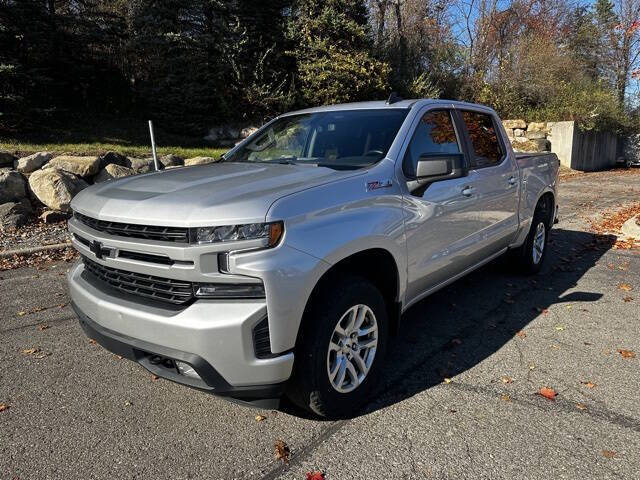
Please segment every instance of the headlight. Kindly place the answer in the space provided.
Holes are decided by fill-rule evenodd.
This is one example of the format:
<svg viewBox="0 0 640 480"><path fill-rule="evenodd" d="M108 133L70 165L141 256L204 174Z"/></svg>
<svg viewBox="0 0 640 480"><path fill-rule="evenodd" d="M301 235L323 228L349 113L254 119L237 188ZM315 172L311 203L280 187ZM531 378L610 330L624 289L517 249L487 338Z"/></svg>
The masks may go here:
<svg viewBox="0 0 640 480"><path fill-rule="evenodd" d="M247 240L253 240L264 239L264 247L270 247L275 246L280 239L283 233L283 222L278 222L264 223L211 227L200 227L193 229L193 234L192 238L194 242L199 244L225 242Z"/></svg>
<svg viewBox="0 0 640 480"><path fill-rule="evenodd" d="M196 297L213 298L264 298L265 296L264 284L239 284L217 283L201 283L194 285L195 293Z"/></svg>

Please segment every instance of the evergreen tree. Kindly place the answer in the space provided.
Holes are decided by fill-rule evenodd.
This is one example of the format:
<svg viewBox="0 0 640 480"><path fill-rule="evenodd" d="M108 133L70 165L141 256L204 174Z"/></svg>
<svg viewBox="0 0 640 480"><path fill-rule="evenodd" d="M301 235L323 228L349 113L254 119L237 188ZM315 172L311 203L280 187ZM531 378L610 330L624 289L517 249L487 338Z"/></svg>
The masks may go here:
<svg viewBox="0 0 640 480"><path fill-rule="evenodd" d="M389 65L376 59L371 54L373 42L369 35L367 11L362 0L302 0L295 7L289 30L290 36L294 43L292 54L296 61L299 83L300 101L306 105L326 104L385 97L388 92Z"/></svg>

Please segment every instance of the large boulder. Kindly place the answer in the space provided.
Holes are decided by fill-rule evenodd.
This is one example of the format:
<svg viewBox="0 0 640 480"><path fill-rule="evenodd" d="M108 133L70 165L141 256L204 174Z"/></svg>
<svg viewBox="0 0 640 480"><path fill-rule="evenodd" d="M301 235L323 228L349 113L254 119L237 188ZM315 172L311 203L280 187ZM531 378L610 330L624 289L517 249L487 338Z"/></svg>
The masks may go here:
<svg viewBox="0 0 640 480"><path fill-rule="evenodd" d="M4 151L0 151L0 168L5 167L13 167L14 162L17 158L12 154L8 152Z"/></svg>
<svg viewBox="0 0 640 480"><path fill-rule="evenodd" d="M170 154L163 156L159 158L159 161L165 168L171 166L180 166L184 165L184 160L180 157L176 155Z"/></svg>
<svg viewBox="0 0 640 480"><path fill-rule="evenodd" d="M89 177L98 173L100 164L99 156L72 156L64 155L53 158L49 162L44 168L47 169L57 169L65 171L81 177Z"/></svg>
<svg viewBox="0 0 640 480"><path fill-rule="evenodd" d="M198 156L200 157L195 157L187 159L184 160L184 165L186 166L190 166L208 164L216 162L217 161L214 157Z"/></svg>
<svg viewBox="0 0 640 480"><path fill-rule="evenodd" d="M35 197L51 210L69 212L72 198L80 191L88 186L85 181L73 174L66 171L52 168L48 168L33 172L29 178L29 186Z"/></svg>
<svg viewBox="0 0 640 480"><path fill-rule="evenodd" d="M104 169L107 165L116 164L114 165L126 166L128 161L127 157L114 151L110 151L99 157L99 168L100 170Z"/></svg>
<svg viewBox="0 0 640 480"><path fill-rule="evenodd" d="M515 119L517 120L503 120L502 122L505 129L523 129L523 130L527 128L527 124L524 120L520 119Z"/></svg>
<svg viewBox="0 0 640 480"><path fill-rule="evenodd" d="M26 182L24 177L21 173L7 169L0 169L0 204L10 202L16 202L26 197L27 193L26 186Z"/></svg>
<svg viewBox="0 0 640 480"><path fill-rule="evenodd" d="M544 139L546 138L546 134L544 132L540 131L527 131L526 133L526 137L531 140L540 139Z"/></svg>
<svg viewBox="0 0 640 480"><path fill-rule="evenodd" d="M143 159L135 158L128 158L127 164L125 166L134 170L136 174L146 173L150 172L154 170L154 163L152 158Z"/></svg>
<svg viewBox="0 0 640 480"><path fill-rule="evenodd" d="M31 204L27 198L23 198L20 202L11 202L0 204L0 231L12 228L17 228L26 224L33 213L33 210Z"/></svg>
<svg viewBox="0 0 640 480"><path fill-rule="evenodd" d="M94 177L94 182L97 183L103 182L109 180L130 176L135 174L135 171L133 169L115 164L109 164Z"/></svg>
<svg viewBox="0 0 640 480"><path fill-rule="evenodd" d="M15 169L22 173L30 173L40 168L45 164L53 157L53 153L49 152L38 152L31 155L15 160L14 165Z"/></svg>
<svg viewBox="0 0 640 480"><path fill-rule="evenodd" d="M546 132L547 130L547 126L545 122L530 122L527 128L528 133L529 132Z"/></svg>
<svg viewBox="0 0 640 480"><path fill-rule="evenodd" d="M258 130L258 127L253 126L249 126L242 129L240 133L240 138L247 138Z"/></svg>

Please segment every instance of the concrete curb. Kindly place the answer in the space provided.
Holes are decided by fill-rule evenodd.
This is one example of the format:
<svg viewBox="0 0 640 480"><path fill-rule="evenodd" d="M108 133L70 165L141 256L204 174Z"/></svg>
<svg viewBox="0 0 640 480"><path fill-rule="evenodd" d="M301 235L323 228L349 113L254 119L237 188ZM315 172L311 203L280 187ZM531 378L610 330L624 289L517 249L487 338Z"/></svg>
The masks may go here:
<svg viewBox="0 0 640 480"><path fill-rule="evenodd" d="M640 240L640 227L637 223L638 216L634 216L628 220L623 224L621 229L622 233L637 240Z"/></svg>
<svg viewBox="0 0 640 480"><path fill-rule="evenodd" d="M11 257L15 255L29 255L40 252L47 251L60 250L72 246L71 242L70 242L41 246L5 251L0 252L0 258Z"/></svg>

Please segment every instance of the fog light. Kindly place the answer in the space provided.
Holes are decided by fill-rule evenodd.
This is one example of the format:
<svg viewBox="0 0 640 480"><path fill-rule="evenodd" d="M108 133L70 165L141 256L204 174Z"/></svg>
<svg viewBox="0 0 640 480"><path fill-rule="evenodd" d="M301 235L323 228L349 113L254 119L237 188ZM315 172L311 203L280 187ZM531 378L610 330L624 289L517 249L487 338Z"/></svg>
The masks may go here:
<svg viewBox="0 0 640 480"><path fill-rule="evenodd" d="M175 364L177 369L180 374L188 377L200 380L201 378L192 366L184 362L178 361L176 359Z"/></svg>

